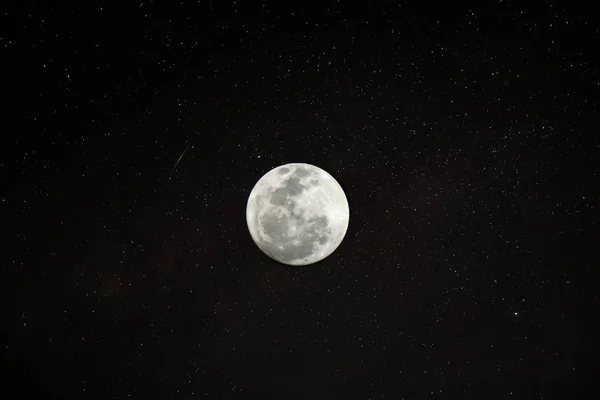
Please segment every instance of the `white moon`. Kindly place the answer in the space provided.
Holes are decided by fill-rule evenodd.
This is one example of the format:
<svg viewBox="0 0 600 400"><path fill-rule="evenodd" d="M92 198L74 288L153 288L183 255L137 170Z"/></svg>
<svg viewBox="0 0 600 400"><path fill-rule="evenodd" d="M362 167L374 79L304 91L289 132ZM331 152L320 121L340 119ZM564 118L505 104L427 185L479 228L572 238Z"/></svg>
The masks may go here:
<svg viewBox="0 0 600 400"><path fill-rule="evenodd" d="M264 175L255 185L248 198L246 213L248 227L253 240L264 253L276 261L290 265L308 265L319 261L327 257L340 245L347 231L349 220L349 208L346 196L338 182L327 172L313 165L302 163L292 163L277 167Z"/></svg>

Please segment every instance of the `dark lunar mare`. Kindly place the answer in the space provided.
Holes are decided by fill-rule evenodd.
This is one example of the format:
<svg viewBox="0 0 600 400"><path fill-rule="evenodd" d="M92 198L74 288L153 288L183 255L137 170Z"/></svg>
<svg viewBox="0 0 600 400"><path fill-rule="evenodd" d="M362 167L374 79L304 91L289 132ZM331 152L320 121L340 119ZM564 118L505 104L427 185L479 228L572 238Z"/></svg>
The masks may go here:
<svg viewBox="0 0 600 400"><path fill-rule="evenodd" d="M267 212L260 221L265 233L274 240L270 243L261 241L260 246L266 253L283 262L290 262L297 260L306 259L312 255L317 242L323 246L328 240L328 234L331 234L331 230L328 226L329 222L327 216L319 216L305 220L303 213L294 212L295 203L292 198L301 194L307 187L300 183L300 177L308 176L312 173L304 168L298 167L293 176L285 180L283 186L274 190L270 197L270 205L284 207L290 212L291 218L295 220L297 226L309 225L299 238L300 244L291 243L292 238L288 235L290 218L286 215L280 216L273 212ZM279 249L279 245L284 247L283 251ZM280 168L280 173L287 168ZM315 181L311 181L311 185L315 185ZM290 170L282 172L286 173Z"/></svg>

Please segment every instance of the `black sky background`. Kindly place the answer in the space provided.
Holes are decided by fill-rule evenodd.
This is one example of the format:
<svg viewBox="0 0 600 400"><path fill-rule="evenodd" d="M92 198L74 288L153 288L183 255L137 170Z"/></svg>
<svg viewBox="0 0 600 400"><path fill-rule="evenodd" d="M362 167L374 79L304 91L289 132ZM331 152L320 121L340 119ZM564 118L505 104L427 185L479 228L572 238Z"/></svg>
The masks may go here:
<svg viewBox="0 0 600 400"><path fill-rule="evenodd" d="M4 369L1 393L36 394L52 398L358 398L581 398L589 391L595 371L594 342L598 319L595 311L598 228L598 97L600 85L596 52L600 31L591 11L548 1L526 5L504 1L484 5L409 5L372 1L355 5L323 2L313 6L223 2L108 4L25 4L6 6L0 17L4 125L0 165L0 219L6 240L1 272L4 318L0 337ZM350 225L345 239L333 255L312 266L294 268L278 264L261 253L252 241L245 222L245 202L255 182L273 167L290 162L308 162L327 170L342 184L350 205Z"/></svg>

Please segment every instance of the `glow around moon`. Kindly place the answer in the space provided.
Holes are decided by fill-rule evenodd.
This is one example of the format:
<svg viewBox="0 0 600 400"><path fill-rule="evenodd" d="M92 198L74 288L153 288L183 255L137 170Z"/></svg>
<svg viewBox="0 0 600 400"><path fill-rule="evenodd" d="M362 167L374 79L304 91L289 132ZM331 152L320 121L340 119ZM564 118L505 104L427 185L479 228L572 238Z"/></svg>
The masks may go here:
<svg viewBox="0 0 600 400"><path fill-rule="evenodd" d="M250 194L247 204L246 214L248 227L253 240L264 253L275 260L288 265L305 265L315 263L329 256L341 243L347 231L349 220L349 208L346 196L338 182L327 172L313 165L302 163L292 163L277 167L264 175L256 184Z"/></svg>

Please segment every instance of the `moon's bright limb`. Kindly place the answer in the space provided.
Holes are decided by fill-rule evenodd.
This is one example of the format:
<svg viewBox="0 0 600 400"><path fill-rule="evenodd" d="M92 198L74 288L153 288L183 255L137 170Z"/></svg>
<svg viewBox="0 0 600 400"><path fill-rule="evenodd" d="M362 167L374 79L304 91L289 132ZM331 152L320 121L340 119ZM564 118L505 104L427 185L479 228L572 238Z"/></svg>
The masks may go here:
<svg viewBox="0 0 600 400"><path fill-rule="evenodd" d="M317 262L330 255L339 246L347 231L349 220L349 208L346 196L338 182L327 172L313 165L302 163L292 163L277 167L264 175L255 185L249 196L246 213L248 227L253 240L264 253L279 262L290 265L305 265Z"/></svg>

